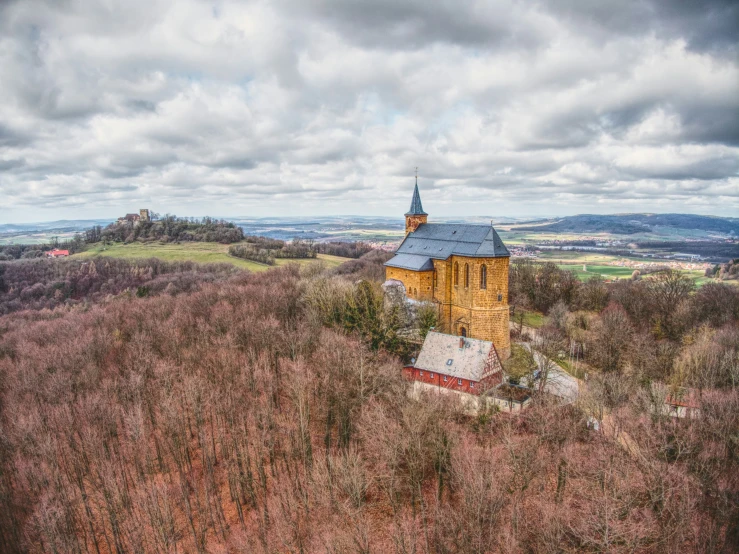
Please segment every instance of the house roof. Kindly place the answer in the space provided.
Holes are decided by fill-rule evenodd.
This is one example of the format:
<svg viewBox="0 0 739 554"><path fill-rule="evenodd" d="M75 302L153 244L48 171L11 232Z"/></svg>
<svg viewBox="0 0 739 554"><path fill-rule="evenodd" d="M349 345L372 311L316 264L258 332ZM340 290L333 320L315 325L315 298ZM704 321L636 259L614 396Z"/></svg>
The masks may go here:
<svg viewBox="0 0 739 554"><path fill-rule="evenodd" d="M415 231L408 234L397 250L395 256L384 265L409 269L410 259L406 257L398 258L402 255L412 255L420 258L447 259L452 255L472 257L510 257L510 254L500 237L492 226L482 225L454 224L420 224ZM420 264L420 259L414 262Z"/></svg>
<svg viewBox="0 0 739 554"><path fill-rule="evenodd" d="M493 357L498 358L492 342L476 339L466 338L430 331L425 338L421 351L415 364L415 368L478 382L481 381L487 371L493 371L500 365L492 362Z"/></svg>
<svg viewBox="0 0 739 554"><path fill-rule="evenodd" d="M418 186L416 182L412 199L410 210L404 215L408 216L413 215L429 215L423 211Z"/></svg>
<svg viewBox="0 0 739 554"><path fill-rule="evenodd" d="M670 391L666 396L665 403L672 406L691 408L700 408L700 403L695 390L691 389L682 388L675 391Z"/></svg>

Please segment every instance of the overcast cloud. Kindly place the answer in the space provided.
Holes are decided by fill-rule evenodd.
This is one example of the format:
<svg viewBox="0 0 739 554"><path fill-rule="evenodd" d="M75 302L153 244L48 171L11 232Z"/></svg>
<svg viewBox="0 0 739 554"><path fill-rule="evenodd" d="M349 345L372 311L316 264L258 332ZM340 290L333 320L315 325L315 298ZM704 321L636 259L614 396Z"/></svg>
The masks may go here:
<svg viewBox="0 0 739 554"><path fill-rule="evenodd" d="M0 222L116 216L142 207L183 215L314 215L331 214L402 215L409 203L416 165L425 209L433 215L525 216L644 211L739 215L739 2L587 0L464 2L456 0L281 0L268 2L177 0L4 0L0 5Z"/></svg>

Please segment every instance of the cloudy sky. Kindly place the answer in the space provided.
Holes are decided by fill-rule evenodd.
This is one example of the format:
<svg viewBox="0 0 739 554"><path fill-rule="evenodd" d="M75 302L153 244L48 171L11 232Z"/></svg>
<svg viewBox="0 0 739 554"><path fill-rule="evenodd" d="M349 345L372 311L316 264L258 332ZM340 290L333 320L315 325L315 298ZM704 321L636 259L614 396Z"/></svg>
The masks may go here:
<svg viewBox="0 0 739 554"><path fill-rule="evenodd" d="M0 223L76 218L111 217L146 206L163 213L227 216L356 214L401 216L409 205L416 165L425 209L433 215L531 216L644 211L739 215L739 3L690 0L551 0L547 1L371 0L214 0L1 0L0 5Z"/></svg>

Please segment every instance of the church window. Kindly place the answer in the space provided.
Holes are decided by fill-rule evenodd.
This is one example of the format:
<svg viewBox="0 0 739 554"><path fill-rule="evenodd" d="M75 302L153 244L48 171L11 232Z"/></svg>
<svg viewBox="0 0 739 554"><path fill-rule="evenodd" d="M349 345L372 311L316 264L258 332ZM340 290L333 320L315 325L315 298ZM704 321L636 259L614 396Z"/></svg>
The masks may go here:
<svg viewBox="0 0 739 554"><path fill-rule="evenodd" d="M437 286L437 274L436 270L434 270L432 280L433 278L433 287L436 288Z"/></svg>
<svg viewBox="0 0 739 554"><path fill-rule="evenodd" d="M502 293L499 292L497 297L499 302L502 302L503 301L503 297Z"/></svg>
<svg viewBox="0 0 739 554"><path fill-rule="evenodd" d="M469 264L465 264L464 273L464 284L465 288L469 288Z"/></svg>
<svg viewBox="0 0 739 554"><path fill-rule="evenodd" d="M460 335L463 337L467 337L467 329L465 327L461 327Z"/></svg>
<svg viewBox="0 0 739 554"><path fill-rule="evenodd" d="M459 283L459 266L458 262L454 262L454 274L453 281L454 279L454 284L456 287Z"/></svg>
<svg viewBox="0 0 739 554"><path fill-rule="evenodd" d="M482 289L486 289L487 287L487 269L486 265L482 264L480 270L480 288Z"/></svg>

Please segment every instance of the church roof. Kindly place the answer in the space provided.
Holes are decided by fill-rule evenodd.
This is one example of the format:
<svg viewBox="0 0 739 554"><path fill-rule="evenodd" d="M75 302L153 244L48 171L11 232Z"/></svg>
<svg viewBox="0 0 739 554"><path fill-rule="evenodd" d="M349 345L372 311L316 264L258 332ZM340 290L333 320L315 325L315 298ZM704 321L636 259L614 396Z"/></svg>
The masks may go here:
<svg viewBox="0 0 739 554"><path fill-rule="evenodd" d="M388 261L383 265L416 271L429 271L433 270L433 264L432 259L428 256L424 256L409 254L398 254Z"/></svg>
<svg viewBox="0 0 739 554"><path fill-rule="evenodd" d="M416 183L412 199L410 210L404 215L408 216L415 215L429 215L423 211L420 195L417 182Z"/></svg>
<svg viewBox="0 0 739 554"><path fill-rule="evenodd" d="M427 224L420 224L415 231L408 234L396 252L396 256L384 264L393 267L401 267L407 269L413 269L412 264L421 264L421 258L439 259L443 260L447 259L452 255L471 257L510 257L510 254L500 237L492 226L482 225L454 224Z"/></svg>

